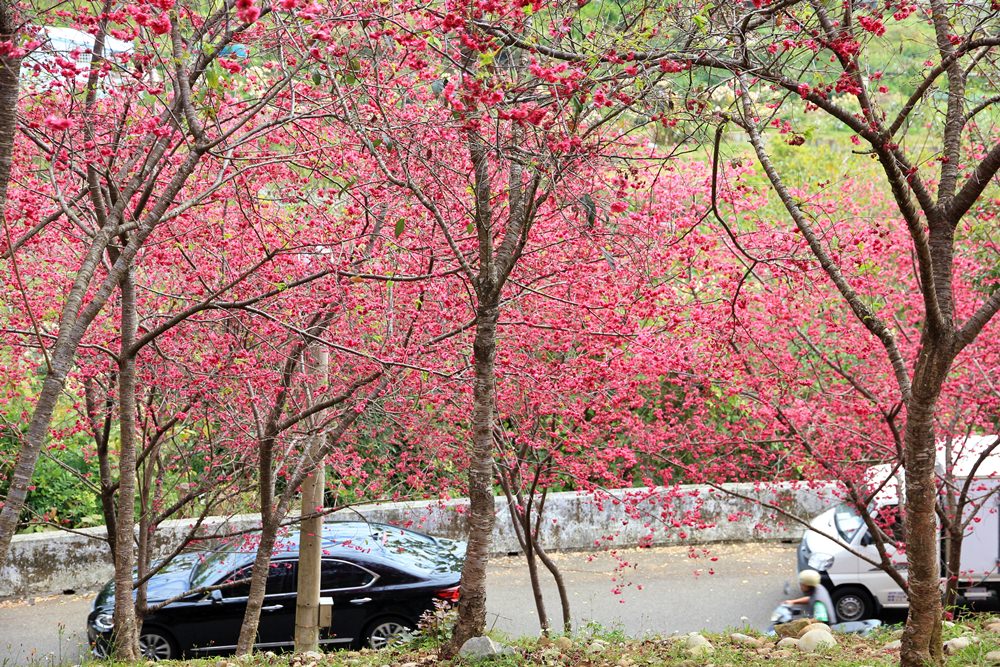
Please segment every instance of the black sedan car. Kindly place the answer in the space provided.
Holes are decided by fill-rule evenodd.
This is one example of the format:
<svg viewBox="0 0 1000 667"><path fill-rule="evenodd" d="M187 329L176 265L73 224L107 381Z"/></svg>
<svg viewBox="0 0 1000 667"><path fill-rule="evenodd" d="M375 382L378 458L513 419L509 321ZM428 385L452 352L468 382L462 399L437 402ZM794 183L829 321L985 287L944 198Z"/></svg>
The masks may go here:
<svg viewBox="0 0 1000 667"><path fill-rule="evenodd" d="M321 595L333 598L332 626L321 630L320 644L331 646L380 648L416 626L421 615L434 607L436 600L457 601L461 567L466 549L465 542L443 539L384 524L360 522L332 522L324 525ZM234 651L246 608L249 583L237 583L249 578L256 551L228 547L209 552L184 554L166 566L147 582L149 604L167 600L191 590L233 582L232 586L182 598L148 615L141 626L140 646L145 658L157 660L185 656L198 657ZM260 620L256 649L292 649L295 622L298 540L297 533L280 540L273 553ZM112 580L99 592L88 618L88 637L95 654L100 657L107 653L113 626L114 589Z"/></svg>

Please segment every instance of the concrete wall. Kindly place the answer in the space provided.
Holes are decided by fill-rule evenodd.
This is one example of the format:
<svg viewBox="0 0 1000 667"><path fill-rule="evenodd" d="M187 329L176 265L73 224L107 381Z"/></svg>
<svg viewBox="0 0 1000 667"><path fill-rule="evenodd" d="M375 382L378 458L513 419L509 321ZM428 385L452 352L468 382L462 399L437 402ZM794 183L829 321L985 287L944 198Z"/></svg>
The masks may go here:
<svg viewBox="0 0 1000 667"><path fill-rule="evenodd" d="M737 541L800 539L803 526L783 518L760 502L753 502L704 486L684 486L676 488L654 488L618 489L599 495L571 492L550 494L546 502L542 542L548 550L597 550L602 548ZM49 532L15 536L7 563L0 571L0 597L18 597L95 589L111 578L112 570L103 527L69 532ZM467 499L363 505L333 513L331 520L367 519L410 527L439 536L464 538ZM726 485L727 490L777 506L799 517L810 518L836 502L834 485L784 485ZM504 499L497 497L494 551L500 554L520 551ZM226 518L212 517L200 526L198 535L223 534L259 526L259 517L253 514ZM167 554L191 532L191 520L165 522L157 534L159 554Z"/></svg>

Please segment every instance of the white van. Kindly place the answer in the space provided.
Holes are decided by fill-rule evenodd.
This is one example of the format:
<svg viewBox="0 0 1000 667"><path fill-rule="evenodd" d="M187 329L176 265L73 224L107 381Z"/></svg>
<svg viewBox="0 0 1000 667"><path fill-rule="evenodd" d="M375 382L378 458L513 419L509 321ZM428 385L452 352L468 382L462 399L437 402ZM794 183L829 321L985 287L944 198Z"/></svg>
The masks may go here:
<svg viewBox="0 0 1000 667"><path fill-rule="evenodd" d="M824 583L831 592L838 621L854 621L874 616L883 608L905 609L909 606L906 595L884 571L859 557L854 552L863 554L876 562L880 561L873 539L859 514L849 504L841 504L822 513L810 522L812 529L805 532L798 550L798 571L808 568L820 571ZM974 474L975 483L970 485L969 504L966 515L976 512L963 541L959 590L968 601L995 597L1000 590L1000 492L1000 448L996 448ZM885 526L890 538L886 543L889 556L905 577L906 555L895 552L893 541L905 542L902 522L898 520L899 491L902 480L900 472L888 480L892 470L888 465L870 468L869 478L875 485L886 482L875 498L870 509L878 524ZM948 459L953 461L952 478L961 485L973 474L972 468L980 456L998 437L990 435L965 438L948 446L938 445L938 471L943 476Z"/></svg>

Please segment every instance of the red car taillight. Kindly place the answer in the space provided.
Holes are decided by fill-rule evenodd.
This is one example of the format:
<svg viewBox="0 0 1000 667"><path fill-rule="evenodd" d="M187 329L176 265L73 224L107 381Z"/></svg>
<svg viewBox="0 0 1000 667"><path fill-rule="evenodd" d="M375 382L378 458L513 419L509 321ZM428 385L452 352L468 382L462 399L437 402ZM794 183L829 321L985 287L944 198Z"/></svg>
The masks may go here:
<svg viewBox="0 0 1000 667"><path fill-rule="evenodd" d="M441 590L440 590L435 593L436 597L453 602L458 602L460 597L460 588L458 586Z"/></svg>

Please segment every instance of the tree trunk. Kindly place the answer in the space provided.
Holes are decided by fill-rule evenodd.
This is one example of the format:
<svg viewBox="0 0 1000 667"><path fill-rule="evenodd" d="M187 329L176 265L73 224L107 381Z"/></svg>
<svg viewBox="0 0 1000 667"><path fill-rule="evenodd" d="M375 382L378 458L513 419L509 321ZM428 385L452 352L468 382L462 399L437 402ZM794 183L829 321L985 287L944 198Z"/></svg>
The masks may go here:
<svg viewBox="0 0 1000 667"><path fill-rule="evenodd" d="M538 614L541 633L547 636L550 630L550 624L544 602L544 598L540 583L536 553L533 548L531 535L529 535L526 541L525 548L525 555L529 573L529 577Z"/></svg>
<svg viewBox="0 0 1000 667"><path fill-rule="evenodd" d="M469 471L469 480L468 547L460 585L459 616L452 638L443 649L443 656L455 655L465 641L484 632L486 621L486 574L495 519L495 503L493 491L494 462L493 453L493 431L495 419L495 367L496 333L499 309L499 296L495 290L480 295L473 351L475 375L473 398L472 429L473 440Z"/></svg>
<svg viewBox="0 0 1000 667"><path fill-rule="evenodd" d="M114 657L120 660L139 660L138 633L133 595L133 571L135 564L135 538L136 438L137 423L135 357L129 351L134 343L137 329L136 296L132 270L127 270L121 282L122 305L121 328L121 356L119 360L119 375L120 440L118 500L114 558L115 576L115 591L114 624L115 640Z"/></svg>
<svg viewBox="0 0 1000 667"><path fill-rule="evenodd" d="M2 227L6 232L6 220L5 216L8 187L13 160L13 150L16 120L21 59L9 56L0 56L0 216L2 216ZM18 20L14 13L14 2L5 0L0 3L0 41L7 42L16 41Z"/></svg>
<svg viewBox="0 0 1000 667"><path fill-rule="evenodd" d="M915 367L911 398L907 406L904 459L905 479L905 517L909 595L909 611L905 629L901 639L901 667L923 667L943 664L941 641L942 604L940 586L939 537L936 517L937 489L935 468L936 448L933 419L940 391L950 368L952 357L945 342L925 333L921 351Z"/></svg>
<svg viewBox="0 0 1000 667"><path fill-rule="evenodd" d="M317 430L321 419L313 418L313 427L316 431L311 438L309 464L316 468L303 482L301 496L301 516L317 515L300 521L300 537L294 648L295 652L319 651L319 603L321 582L323 516L319 513L324 506L325 468L320 454L325 435ZM316 390L325 386L325 376L328 371L328 349L324 346L318 346L313 350L314 360L313 374L317 377Z"/></svg>
<svg viewBox="0 0 1000 667"><path fill-rule="evenodd" d="M137 479L142 482L139 494L139 505L140 513L138 521L139 528L136 561L137 581L142 582L136 587L135 598L135 611L137 627L141 627L148 608L148 583L147 579L153 560L154 538L158 525L156 521L156 512L162 498L157 483L156 466L159 455L159 439L151 443L151 448L141 467L142 475L137 469ZM143 444L145 449L145 437L143 437Z"/></svg>
<svg viewBox="0 0 1000 667"><path fill-rule="evenodd" d="M525 556L528 567L529 577L541 631L543 635L548 635L550 627L538 573L537 561L531 534L531 522L529 514L529 508L520 502L520 497L516 498L510 489L518 482L515 475L509 471L500 475L500 483L505 493L512 526L519 544Z"/></svg>
<svg viewBox="0 0 1000 667"><path fill-rule="evenodd" d="M961 565L961 555L964 535L964 531L960 520L957 524L953 525L946 536L945 552L947 561L945 567L946 586L944 596L944 608L948 609L954 606L957 602Z"/></svg>
<svg viewBox="0 0 1000 667"><path fill-rule="evenodd" d="M110 553L114 558L115 548L116 521L114 503L114 485L109 448L109 444L114 402L111 391L107 389L103 398L99 400L97 393L97 385L93 377L85 380L85 397L86 409L94 436L99 464L100 498L102 511L106 527ZM112 376L108 383L113 383L117 380ZM98 408L99 402L103 404L103 411Z"/></svg>
<svg viewBox="0 0 1000 667"><path fill-rule="evenodd" d="M572 619L567 587L565 583L565 579L555 563L537 541L537 536L533 534L532 538L535 542L534 547L538 556L550 573L556 585L560 600L563 623L563 632L568 635L572 633Z"/></svg>
<svg viewBox="0 0 1000 667"><path fill-rule="evenodd" d="M261 610L263 604L267 580L270 570L271 555L277 538L277 533L281 520L281 513L272 510L262 515L262 529L256 557L253 566L246 610L240 633L236 651L236 655L245 655L251 652L256 641Z"/></svg>

